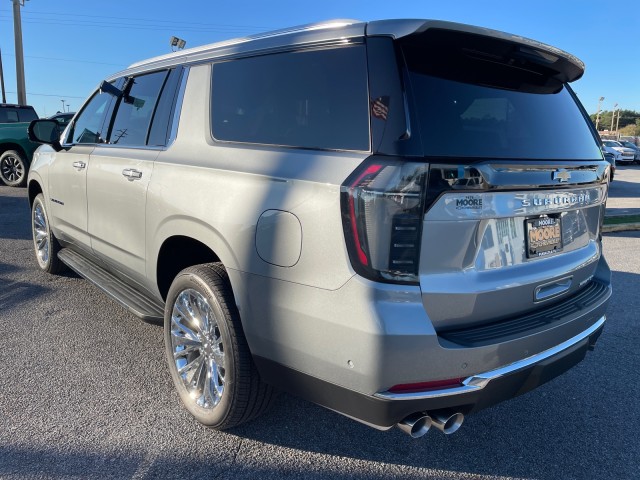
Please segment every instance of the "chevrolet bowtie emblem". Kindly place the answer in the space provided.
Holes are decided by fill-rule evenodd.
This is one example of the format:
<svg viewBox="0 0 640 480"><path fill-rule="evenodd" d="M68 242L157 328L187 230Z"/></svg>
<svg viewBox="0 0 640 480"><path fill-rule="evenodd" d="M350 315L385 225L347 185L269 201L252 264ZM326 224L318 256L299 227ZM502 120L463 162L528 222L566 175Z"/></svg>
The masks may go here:
<svg viewBox="0 0 640 480"><path fill-rule="evenodd" d="M571 173L568 171L564 169L559 169L561 170L554 171L553 174L553 180L557 180L560 182L568 182L571 177Z"/></svg>

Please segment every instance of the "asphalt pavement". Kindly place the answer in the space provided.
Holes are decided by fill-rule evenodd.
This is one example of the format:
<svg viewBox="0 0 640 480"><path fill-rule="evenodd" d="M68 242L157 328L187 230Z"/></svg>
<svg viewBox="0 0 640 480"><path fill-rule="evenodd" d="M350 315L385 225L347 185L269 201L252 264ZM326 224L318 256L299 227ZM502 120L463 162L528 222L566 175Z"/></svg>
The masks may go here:
<svg viewBox="0 0 640 480"><path fill-rule="evenodd" d="M623 165L619 164L616 169L614 180L610 185L609 194L606 212L606 216L633 215L640 215L640 166L636 165Z"/></svg>
<svg viewBox="0 0 640 480"><path fill-rule="evenodd" d="M638 479L640 470L640 417L638 413L640 345L640 231L604 235L604 250L612 269L615 290L605 329L596 348L574 369L530 393L468 417L459 432L447 437L434 430L416 441L396 429L383 433L284 393L272 410L256 421L226 433L202 428L181 408L165 365L161 328L141 322L77 275L51 276L39 272L33 256L26 191L0 186L0 318L3 327L0 341L0 479L140 479L171 478L262 479L267 478L336 479L436 478L448 479Z"/></svg>

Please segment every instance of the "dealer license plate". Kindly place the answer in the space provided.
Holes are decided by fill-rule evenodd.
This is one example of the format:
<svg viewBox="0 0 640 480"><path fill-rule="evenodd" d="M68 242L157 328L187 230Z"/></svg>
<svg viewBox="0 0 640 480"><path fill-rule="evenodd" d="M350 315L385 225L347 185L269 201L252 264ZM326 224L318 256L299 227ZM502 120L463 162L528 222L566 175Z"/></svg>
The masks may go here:
<svg viewBox="0 0 640 480"><path fill-rule="evenodd" d="M562 234L561 221L560 217L540 217L526 220L526 228L527 258L543 256L558 252L562 250Z"/></svg>

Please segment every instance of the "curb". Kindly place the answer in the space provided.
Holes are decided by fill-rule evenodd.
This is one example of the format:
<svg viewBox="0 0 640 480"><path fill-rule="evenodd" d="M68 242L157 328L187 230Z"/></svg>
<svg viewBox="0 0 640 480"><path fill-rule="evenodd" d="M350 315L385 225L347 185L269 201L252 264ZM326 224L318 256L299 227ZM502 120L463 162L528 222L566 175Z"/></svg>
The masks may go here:
<svg viewBox="0 0 640 480"><path fill-rule="evenodd" d="M608 233L626 231L633 231L640 230L640 223L620 223L622 224L603 225L602 230L603 233Z"/></svg>

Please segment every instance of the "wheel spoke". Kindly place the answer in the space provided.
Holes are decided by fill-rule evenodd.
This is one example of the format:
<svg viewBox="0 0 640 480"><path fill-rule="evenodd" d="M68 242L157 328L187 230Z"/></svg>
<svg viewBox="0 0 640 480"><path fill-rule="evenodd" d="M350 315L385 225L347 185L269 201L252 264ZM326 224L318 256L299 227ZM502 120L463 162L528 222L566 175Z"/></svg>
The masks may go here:
<svg viewBox="0 0 640 480"><path fill-rule="evenodd" d="M189 328L181 322L176 316L172 316L172 326L174 326L183 333L185 337L195 342L199 342L198 334ZM176 331L172 327L172 333L175 337L179 337Z"/></svg>
<svg viewBox="0 0 640 480"><path fill-rule="evenodd" d="M196 372L202 365L204 360L202 355L200 355L188 363L178 370L178 374L182 375L185 373L187 373L192 370L196 369ZM195 372L194 375L195 377ZM193 375L192 378L193 380Z"/></svg>
<svg viewBox="0 0 640 480"><path fill-rule="evenodd" d="M179 359L177 358L183 357L192 353L200 350L200 347L195 345L190 345L183 349L179 350L174 350L174 359Z"/></svg>
<svg viewBox="0 0 640 480"><path fill-rule="evenodd" d="M198 320L194 314L188 296L183 291L180 295L174 305L174 315L176 311L184 320L192 325L196 329L200 332L200 325Z"/></svg>
<svg viewBox="0 0 640 480"><path fill-rule="evenodd" d="M205 388L203 394L204 392L205 401L213 406L217 405L222 396L224 387L223 380L219 374L219 369L214 361L208 361L208 369Z"/></svg>

